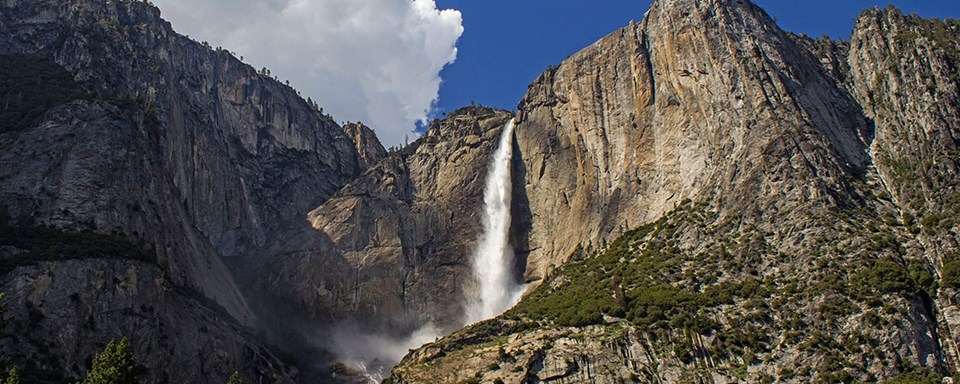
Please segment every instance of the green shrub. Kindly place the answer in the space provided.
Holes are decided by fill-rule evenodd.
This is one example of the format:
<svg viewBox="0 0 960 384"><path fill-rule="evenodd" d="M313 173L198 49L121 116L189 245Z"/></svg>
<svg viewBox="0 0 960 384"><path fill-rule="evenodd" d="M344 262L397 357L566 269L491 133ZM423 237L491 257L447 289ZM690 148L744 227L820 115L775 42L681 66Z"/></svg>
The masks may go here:
<svg viewBox="0 0 960 384"><path fill-rule="evenodd" d="M945 258L943 265L942 274L940 285L946 288L956 289L960 288L960 258L954 258Z"/></svg>
<svg viewBox="0 0 960 384"><path fill-rule="evenodd" d="M890 384L938 384L942 382L943 378L928 368L924 367L909 367L895 379L884 382Z"/></svg>
<svg viewBox="0 0 960 384"><path fill-rule="evenodd" d="M245 383L237 371L235 371L229 378L227 382L227 384L245 384Z"/></svg>
<svg viewBox="0 0 960 384"><path fill-rule="evenodd" d="M16 367L12 367L9 371L5 381L4 380L4 384L19 384L21 383L20 376Z"/></svg>
<svg viewBox="0 0 960 384"><path fill-rule="evenodd" d="M119 343L111 340L103 351L94 358L92 367L82 384L136 384L140 382L137 376L137 364L126 337L123 337Z"/></svg>
<svg viewBox="0 0 960 384"><path fill-rule="evenodd" d="M868 266L857 273L854 278L855 286L858 287L858 292L860 296L865 298L874 297L878 294L900 294L906 297L910 297L918 294L924 291L920 283L914 281L907 269L907 268L893 261L887 260L879 260Z"/></svg>

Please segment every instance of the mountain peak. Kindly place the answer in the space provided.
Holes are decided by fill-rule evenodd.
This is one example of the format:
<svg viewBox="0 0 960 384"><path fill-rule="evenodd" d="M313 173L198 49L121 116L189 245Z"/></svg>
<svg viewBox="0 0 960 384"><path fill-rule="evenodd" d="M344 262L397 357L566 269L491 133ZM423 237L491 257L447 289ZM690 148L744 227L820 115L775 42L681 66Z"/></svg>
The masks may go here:
<svg viewBox="0 0 960 384"><path fill-rule="evenodd" d="M700 26L708 29L721 28L713 32L720 32L729 27L734 27L732 31L739 31L743 28L747 28L746 32L753 34L760 32L766 33L779 31L774 20L761 8L749 0L655 0L647 13L647 17L661 18L665 17L679 26Z"/></svg>

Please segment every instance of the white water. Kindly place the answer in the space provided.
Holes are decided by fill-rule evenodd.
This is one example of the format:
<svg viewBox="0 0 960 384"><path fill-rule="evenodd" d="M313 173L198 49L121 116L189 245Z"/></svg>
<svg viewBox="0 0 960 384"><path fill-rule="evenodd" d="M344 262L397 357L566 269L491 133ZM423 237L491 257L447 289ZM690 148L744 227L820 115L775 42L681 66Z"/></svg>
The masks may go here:
<svg viewBox="0 0 960 384"><path fill-rule="evenodd" d="M512 119L504 126L494 158L491 162L484 190L483 232L480 237L473 261L473 274L479 285L479 290L467 294L466 312L464 321L468 324L494 317L514 305L521 297L522 287L514 278L514 252L508 241L511 218L512 177L511 172L514 123ZM410 350L441 337L444 333L431 324L427 324L406 338L401 338L379 335L367 335L348 326L341 327L334 332L333 347L341 361L354 368L372 383L378 383L388 375L391 368Z"/></svg>
<svg viewBox="0 0 960 384"><path fill-rule="evenodd" d="M433 341L445 334L431 323L427 323L419 329L406 337L397 337L379 334L369 334L349 324L342 324L334 329L331 346L341 362L355 369L359 375L366 377L371 384L381 383L390 374L390 370L411 350Z"/></svg>
<svg viewBox="0 0 960 384"><path fill-rule="evenodd" d="M473 274L479 284L479 291L474 294L469 294L466 309L466 322L470 323L494 317L514 305L519 299L522 291L514 276L514 254L509 242L509 232L511 220L512 177L511 172L514 121L510 120L503 129L497 150L490 166L484 192L484 203L483 230L473 259Z"/></svg>

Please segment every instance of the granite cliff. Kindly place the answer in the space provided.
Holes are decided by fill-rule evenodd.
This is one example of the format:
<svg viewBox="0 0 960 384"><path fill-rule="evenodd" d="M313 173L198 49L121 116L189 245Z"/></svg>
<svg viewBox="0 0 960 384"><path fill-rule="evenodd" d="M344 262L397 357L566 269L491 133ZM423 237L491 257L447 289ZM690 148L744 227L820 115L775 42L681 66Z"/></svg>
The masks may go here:
<svg viewBox="0 0 960 384"><path fill-rule="evenodd" d="M176 34L153 6L137 1L23 1L0 3L0 54L22 72L35 70L39 63L70 73L68 77L29 76L28 94L43 94L43 89L75 89L73 100L61 100L19 125L6 127L0 135L0 199L13 232L7 236L2 253L6 269L0 284L7 295L6 329L2 340L4 360L55 382L83 375L92 355L111 339L128 336L145 369L144 379L159 382L220 382L236 369L250 380L292 382L297 370L277 357L255 334L260 325L230 271L243 272L242 257L270 242L282 230L302 223L306 211L324 201L364 169L364 159L340 127L297 95L296 91L256 71L220 48L214 49ZM85 248L31 244L23 234L33 231L49 237L66 237L65 243L82 241ZM129 243L144 254L136 259L117 251L112 242ZM25 93L5 94L8 103Z"/></svg>
<svg viewBox="0 0 960 384"><path fill-rule="evenodd" d="M499 318L471 326L413 352L394 370L389 382L829 382L887 381L934 382L957 373L955 234L957 91L957 24L905 15L894 9L865 11L857 21L850 42L811 39L781 31L767 14L750 2L734 0L656 0L642 20L604 38L539 76L521 102L516 139L523 157L532 226L527 242L516 247L529 250L526 279L537 284L517 306Z"/></svg>
<svg viewBox="0 0 960 384"><path fill-rule="evenodd" d="M904 15L895 9L867 10L857 19L850 41L816 40L782 31L765 12L747 0L655 0L644 18L592 44L534 79L515 114L484 107L465 107L433 122L421 138L402 148L385 150L371 129L359 123L341 126L294 90L237 60L231 53L179 35L144 1L9 0L0 4L0 113L0 289L7 294L0 362L23 367L31 382L60 382L82 376L92 357L110 338L129 337L149 382L222 382L236 369L250 382L363 381L347 361L382 369L401 339L454 333L407 354L388 382L844 382L904 379L938 380L958 372L960 257L957 250L960 31L956 23ZM526 298L503 316L462 329L465 293L475 289L469 266L480 230L484 178L503 125L515 117L511 238L518 279L528 283Z"/></svg>

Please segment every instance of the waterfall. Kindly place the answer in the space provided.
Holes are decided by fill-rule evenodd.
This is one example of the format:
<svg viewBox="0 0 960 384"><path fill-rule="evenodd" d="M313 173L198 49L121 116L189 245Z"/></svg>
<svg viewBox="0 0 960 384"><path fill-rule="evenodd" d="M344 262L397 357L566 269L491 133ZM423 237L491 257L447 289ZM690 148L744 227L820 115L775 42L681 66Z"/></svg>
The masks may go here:
<svg viewBox="0 0 960 384"><path fill-rule="evenodd" d="M511 172L514 120L510 120L504 127L485 182L484 193L483 230L473 257L473 275L479 284L476 292L466 292L467 301L464 321L468 324L494 317L509 308L518 301L522 293L522 287L515 279L513 250L509 243L509 233L511 221L512 178ZM389 374L391 366L399 361L409 350L435 340L445 334L431 323L427 323L411 335L404 337L375 334L365 334L353 324L344 324L333 328L332 347L342 362L357 369L358 374L364 376L372 383L379 383Z"/></svg>
<svg viewBox="0 0 960 384"><path fill-rule="evenodd" d="M514 277L514 257L513 250L509 243L509 232L511 221L511 205L512 189L511 166L514 122L512 118L504 127L499 142L499 146L491 163L486 180L484 195L483 232L478 242L473 261L473 274L479 285L479 291L467 295L466 322L471 323L493 317L503 312L518 301L521 293L520 286Z"/></svg>

